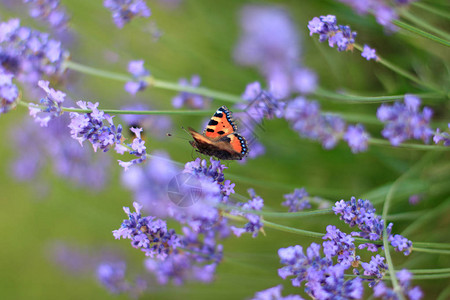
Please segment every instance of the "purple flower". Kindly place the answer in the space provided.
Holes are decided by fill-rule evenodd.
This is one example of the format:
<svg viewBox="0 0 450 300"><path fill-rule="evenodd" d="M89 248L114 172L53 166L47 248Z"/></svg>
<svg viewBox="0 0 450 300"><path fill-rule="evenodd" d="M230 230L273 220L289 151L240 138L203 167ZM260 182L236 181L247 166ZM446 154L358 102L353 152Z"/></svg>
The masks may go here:
<svg viewBox="0 0 450 300"><path fill-rule="evenodd" d="M120 166L124 167L125 172L131 165L143 163L147 158L146 147L144 142L141 137L142 128L129 128L136 136L133 140L132 144L127 144L128 148L121 145L116 145L116 152L122 154L125 152L138 157L130 161L125 162L120 160L118 160ZM120 150L118 149L123 148ZM128 149L131 148L131 150Z"/></svg>
<svg viewBox="0 0 450 300"><path fill-rule="evenodd" d="M126 24L134 18L139 17L143 17L148 18L151 14L151 13L146 4L144 0L104 0L103 5L111 11L114 22L118 28L122 28Z"/></svg>
<svg viewBox="0 0 450 300"><path fill-rule="evenodd" d="M364 45L363 51L362 51L361 55L368 60L375 59L373 60L378 60L378 58L376 54L375 55L376 50L375 49L371 49L368 45Z"/></svg>
<svg viewBox="0 0 450 300"><path fill-rule="evenodd" d="M273 287L262 291L256 292L252 300L302 300L303 298L298 295L289 295L285 297L281 296L281 292L283 288L282 284L277 286Z"/></svg>
<svg viewBox="0 0 450 300"><path fill-rule="evenodd" d="M338 51L343 51L352 50L356 35L356 32L352 32L349 26L337 25L336 17L332 15L326 16L320 16L320 18L314 17L308 24L308 28L310 31L310 37L314 34L318 34L320 42L328 41L330 47L337 46Z"/></svg>
<svg viewBox="0 0 450 300"><path fill-rule="evenodd" d="M410 300L419 300L422 298L423 294L418 286L412 288L410 284L410 280L412 279L412 274L408 270L404 269L396 273L400 283L401 290L397 291L403 294L403 295L407 295ZM398 299L397 293L393 289L389 288L381 281L374 286L374 297L380 297L385 300L394 299Z"/></svg>
<svg viewBox="0 0 450 300"><path fill-rule="evenodd" d="M345 281L344 276L344 272L351 265L339 264L333 265L333 261L329 258L325 257L321 257L320 250L320 245L313 243L308 247L306 256L303 252L303 248L299 245L286 248L280 248L278 252L281 262L285 266L279 269L278 273L281 278L285 279L290 276L294 276L292 283L293 286L301 286L302 282L305 281L305 292L315 299L361 299L363 295L363 291L362 280L358 277L354 279Z"/></svg>
<svg viewBox="0 0 450 300"><path fill-rule="evenodd" d="M221 244L217 245L215 237L216 233L213 229L201 234L187 227L183 227L184 236L179 236L183 251L175 249L173 253L164 260L149 259L145 261L145 265L148 271L155 274L160 284L167 284L171 279L175 285L180 285L189 280L195 280L207 283L213 281L217 265L222 261L223 253L223 248Z"/></svg>
<svg viewBox="0 0 450 300"><path fill-rule="evenodd" d="M360 257L356 255L355 251L354 238L342 232L334 226L328 225L326 229L328 233L322 238L325 240L327 239L331 241L326 241L323 243L324 253L327 258L331 258L337 255L337 262L341 264L349 265L358 266Z"/></svg>
<svg viewBox="0 0 450 300"><path fill-rule="evenodd" d="M14 74L15 78L21 82L35 86L38 80L40 80L44 75L50 77L57 77L62 75L61 67L63 62L68 56L68 52L61 48L61 42L49 38L49 35L26 27L21 27L19 19L12 19L0 24L0 47L1 49L0 62L4 69L10 73Z"/></svg>
<svg viewBox="0 0 450 300"><path fill-rule="evenodd" d="M148 84L144 77L150 76L150 72L146 69L144 67L144 61L142 60L138 60L136 61L130 61L128 65L128 72L131 73L135 80L127 82L124 87L127 92L133 95L135 95L138 91L142 91L146 88Z"/></svg>
<svg viewBox="0 0 450 300"><path fill-rule="evenodd" d="M123 221L122 225L118 230L114 230L113 234L116 239L122 238L131 240L131 245L135 248L139 248L144 252L146 256L154 257L155 256L159 259L163 260L172 253L173 250L180 246L180 240L173 229L168 230L165 221L151 217L142 217L140 211L142 207L139 203L135 202L133 204L136 211L132 213L128 207L123 208L129 218Z"/></svg>
<svg viewBox="0 0 450 300"><path fill-rule="evenodd" d="M343 200L337 202L333 208L336 215L340 215L340 219L347 223L351 227L357 226L361 231L357 232L352 232L352 236L356 236L372 240L381 240L383 236L383 232L384 220L375 214L375 210L369 200L357 199L353 196L350 201L346 202ZM410 254L412 247L412 242L399 235L391 236L391 232L393 224L391 222L387 227L388 240L389 240L396 251L402 251L406 255ZM360 244L359 249L368 248L369 251L376 252L382 246L377 244L370 243Z"/></svg>
<svg viewBox="0 0 450 300"><path fill-rule="evenodd" d="M28 116L23 122L19 122L20 131L14 131L13 140L13 145L16 155L11 164L13 176L20 180L39 182L38 187L41 188L47 184L43 181L46 176L41 176L40 172L47 166L56 175L61 178L67 179L71 183L85 188L97 190L103 188L110 178L110 173L111 157L103 155L99 156L94 153L92 149L84 149L79 146L79 143L72 139L67 131L67 126L70 122L68 114L66 114L52 120L47 127L43 128L38 126Z"/></svg>
<svg viewBox="0 0 450 300"><path fill-rule="evenodd" d="M439 128L437 128L435 133L433 133L434 135L433 140L435 144L439 144L442 140L444 146L450 146L450 134L447 132L441 132ZM450 130L450 124L449 122L448 127Z"/></svg>
<svg viewBox="0 0 450 300"><path fill-rule="evenodd" d="M125 291L130 288L127 282L126 283L125 276L126 264L123 262L116 262L112 263L104 263L100 264L97 268L97 278L101 284L107 288L111 293L120 293Z"/></svg>
<svg viewBox="0 0 450 300"><path fill-rule="evenodd" d="M368 146L369 135L365 130L363 125L359 124L355 126L352 125L348 126L347 130L344 135L343 138L348 144L350 147L353 153L356 153L366 151Z"/></svg>
<svg viewBox="0 0 450 300"><path fill-rule="evenodd" d="M66 94L60 91L57 91L49 87L49 82L40 80L37 85L47 94L45 98L41 98L40 103L43 108L40 108L39 106L32 104L29 105L29 113L41 127L47 127L50 120L56 117L58 117L63 113L61 108L66 96ZM36 114L43 113L47 116L41 117Z"/></svg>
<svg viewBox="0 0 450 300"><path fill-rule="evenodd" d="M340 118L341 117L330 115L323 115L320 110L319 104L314 101L309 101L302 97L297 97L288 103L285 110L285 119L291 123L294 130L296 131L302 136L314 140L322 141L322 146L326 149L330 149L335 146L344 133L345 127L345 121Z"/></svg>
<svg viewBox="0 0 450 300"><path fill-rule="evenodd" d="M291 194L285 194L283 197L287 200L281 204L289 208L289 212L297 212L302 210L311 208L311 204L309 201L309 195L306 191L305 188L295 189L293 193Z"/></svg>
<svg viewBox="0 0 450 300"><path fill-rule="evenodd" d="M404 99L404 103L396 102L391 106L383 103L377 110L377 118L386 124L382 132L383 137L387 138L393 146L397 146L407 139L421 139L427 144L433 133L429 124L433 113L431 109L427 107L424 107L422 113L420 110L420 100L417 96L407 94Z"/></svg>
<svg viewBox="0 0 450 300"><path fill-rule="evenodd" d="M6 113L10 110L16 106L16 101L19 97L19 93L16 85L12 81L14 75L10 73L3 69L0 64L0 114Z"/></svg>
<svg viewBox="0 0 450 300"><path fill-rule="evenodd" d="M190 92L181 92L172 99L172 103L173 107L178 108L185 107L195 109L203 109L207 107L212 99ZM182 77L179 81L179 85L184 86L191 88L196 88L200 86L201 80L200 76L196 75L192 75L190 82L186 79Z"/></svg>
<svg viewBox="0 0 450 300"><path fill-rule="evenodd" d="M367 276L374 276L380 279L383 278L383 277L388 269L388 265L384 262L385 258L380 256L378 253L376 256L372 256L371 259L370 263L362 262L361 265L364 270L364 275Z"/></svg>
<svg viewBox="0 0 450 300"><path fill-rule="evenodd" d="M312 71L300 66L298 59L300 55L300 47L299 34L287 11L279 7L274 6L252 5L246 5L241 12L241 20L242 34L234 50L234 59L241 65L255 67L263 74L270 89L270 93L276 98L281 99L288 97L292 92L309 93L315 90L316 86L316 76Z"/></svg>
<svg viewBox="0 0 450 300"><path fill-rule="evenodd" d="M23 0L24 3L29 3L30 8L29 13L31 17L42 20L50 24L51 27L57 30L63 30L67 28L67 24L69 20L69 16L67 15L64 7L60 5L60 0Z"/></svg>
<svg viewBox="0 0 450 300"><path fill-rule="evenodd" d="M248 213L244 213L234 212L234 214L243 215L249 222L245 224L243 228L238 228L234 226L231 226L231 229L236 236L240 237L242 233L248 232L252 233L252 237L256 237L259 232L263 230L263 226L262 219L259 215ZM256 195L255 191L253 189L249 189L248 192L252 198L248 202L244 204L240 203L238 205L242 207L243 210L253 210L258 211L262 210L263 206L264 206L264 202L262 198Z"/></svg>

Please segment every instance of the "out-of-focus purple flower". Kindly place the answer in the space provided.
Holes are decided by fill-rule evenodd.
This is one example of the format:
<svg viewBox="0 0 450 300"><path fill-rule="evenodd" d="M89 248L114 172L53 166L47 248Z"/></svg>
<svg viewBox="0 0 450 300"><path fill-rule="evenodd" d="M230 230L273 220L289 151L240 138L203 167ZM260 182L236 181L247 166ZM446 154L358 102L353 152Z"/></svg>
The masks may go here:
<svg viewBox="0 0 450 300"><path fill-rule="evenodd" d="M123 221L120 229L113 231L113 235L117 239L123 238L131 240L131 245L135 248L141 249L145 254L147 256L153 257L155 256L159 259L164 259L171 254L173 250L180 246L180 240L173 229L168 230L165 221L151 217L142 217L140 211L142 207L139 203L134 202L133 205L136 211L132 213L128 207L123 208L129 218Z"/></svg>
<svg viewBox="0 0 450 300"><path fill-rule="evenodd" d="M352 236L356 236L372 240L381 240L383 236L383 232L384 220L379 216L375 214L375 209L369 200L357 199L353 196L350 201L346 202L343 200L336 202L333 210L336 215L340 215L340 219L347 223L351 227L357 226L361 231L357 232L352 232ZM402 251L405 255L409 255L412 249L412 242L399 235L391 236L391 232L393 224L391 222L387 227L388 240L389 240L396 251ZM370 243L360 244L359 249L367 248L370 251L375 252L383 246L381 245Z"/></svg>
<svg viewBox="0 0 450 300"><path fill-rule="evenodd" d="M364 126L360 124L355 125L357 126L349 125L343 137L343 139L347 142L353 153L356 153L366 151L368 147L369 134L365 131Z"/></svg>
<svg viewBox="0 0 450 300"><path fill-rule="evenodd" d="M442 140L444 146L450 146L450 134L447 132L441 132L439 128L438 129L437 127L436 132L432 133L434 134L433 140L435 144L439 144ZM449 122L448 127L450 130L450 124Z"/></svg>
<svg viewBox="0 0 450 300"><path fill-rule="evenodd" d="M418 194L414 194L409 197L408 201L410 205L416 205L422 200L422 196Z"/></svg>
<svg viewBox="0 0 450 300"><path fill-rule="evenodd" d="M118 28L122 28L126 24L134 18L139 17L143 17L148 18L151 14L150 10L146 5L145 1L141 0L104 0L103 5L111 11L114 22Z"/></svg>
<svg viewBox="0 0 450 300"><path fill-rule="evenodd" d="M24 3L28 3L30 7L29 12L30 16L37 19L42 20L48 23L53 28L57 30L63 30L67 28L67 24L69 20L69 16L68 16L64 7L60 4L60 0L23 0Z"/></svg>
<svg viewBox="0 0 450 300"><path fill-rule="evenodd" d="M310 35L311 37L314 33L319 35L319 41L323 42L327 40L330 47L337 46L338 51L343 51L352 50L354 42L355 42L356 32L352 32L349 26L337 25L337 21L335 16L331 15L325 16L320 16L320 18L314 17L308 24L308 28L310 31Z"/></svg>
<svg viewBox="0 0 450 300"><path fill-rule="evenodd" d="M45 98L41 98L40 103L43 107L42 109L37 105L29 104L29 113L41 127L47 127L50 120L54 118L58 117L63 113L61 108L66 96L66 94L60 91L55 90L49 87L49 82L41 80L38 82L38 86L47 93ZM38 116L37 113L44 113L45 117Z"/></svg>
<svg viewBox="0 0 450 300"><path fill-rule="evenodd" d="M287 11L279 7L271 6L246 5L241 12L241 27L243 32L234 51L234 57L237 62L243 65L258 67L263 74L271 74L274 68L287 69L292 63L297 61L300 55L300 45L298 32Z"/></svg>
<svg viewBox="0 0 450 300"><path fill-rule="evenodd" d="M323 115L320 110L319 104L315 101L309 101L302 97L298 97L288 103L285 110L285 119L291 123L294 130L298 132L303 137L321 141L322 145L325 149L330 149L334 147L344 134L345 126L345 121L340 118L340 117L332 115Z"/></svg>
<svg viewBox="0 0 450 300"><path fill-rule="evenodd" d="M402 0L390 1L378 0L370 1L348 0L338 0L350 6L359 14L364 15L368 13L375 15L376 19L379 24L383 26L390 31L397 29L392 23L392 21L398 19L398 14L396 13L396 9L395 5L404 6L415 0Z"/></svg>
<svg viewBox="0 0 450 300"><path fill-rule="evenodd" d="M129 127L137 127L142 128L147 135L151 135L152 137L161 138L167 137L167 133L173 128L171 118L167 116L155 115L144 115L132 114L128 115L126 114L122 114L118 117L125 121L125 126ZM145 104L141 103L134 103L121 107L122 110L131 110L142 111L151 110L151 107Z"/></svg>
<svg viewBox="0 0 450 300"><path fill-rule="evenodd" d="M378 60L378 58L376 54L376 50L371 48L367 45L364 45L363 52L362 50L361 56L365 58L367 59L365 60L372 60L370 59Z"/></svg>
<svg viewBox="0 0 450 300"><path fill-rule="evenodd" d="M397 146L407 139L420 139L427 143L433 134L429 124L433 113L431 109L425 106L421 112L420 109L420 100L417 96L407 94L404 98L404 103L396 102L392 105L382 104L377 111L377 118L386 124L382 132L383 137L387 138L393 146Z"/></svg>
<svg viewBox="0 0 450 300"><path fill-rule="evenodd" d="M242 9L241 16L241 26L243 31L237 45L234 50L234 58L239 64L247 66L254 66L263 74L269 87L270 92L275 98L282 99L288 97L292 92L309 93L313 91L316 87L316 76L311 70L301 67L299 59L301 50L300 47L299 34L287 11L279 7L274 6L252 5L247 5Z"/></svg>
<svg viewBox="0 0 450 300"><path fill-rule="evenodd" d="M195 109L203 109L209 106L211 99L191 92L181 92L172 99L172 105L176 108L180 108L185 107ZM181 78L179 81L179 85L184 86L191 88L196 88L200 86L201 80L200 76L194 74L189 82L186 78Z"/></svg>
<svg viewBox="0 0 450 300"><path fill-rule="evenodd" d="M382 298L384 300L394 299L398 299L397 292L404 294L402 295L407 295L410 300L419 300L424 296L421 290L418 286L411 288L410 281L412 278L412 274L408 270L404 269L396 273L400 284L401 290L394 292L394 290L388 287L381 281L375 285L373 289L374 291L374 296L378 298Z"/></svg>
<svg viewBox="0 0 450 300"><path fill-rule="evenodd" d="M282 284L277 286L273 287L262 291L256 292L252 300L303 300L302 296L296 295L289 295L284 297L280 294L283 288Z"/></svg>
<svg viewBox="0 0 450 300"><path fill-rule="evenodd" d="M281 204L289 208L289 212L297 212L302 210L311 208L311 204L309 201L309 195L306 191L305 188L295 189L293 193L289 194L285 194L284 197L287 200Z"/></svg>
<svg viewBox="0 0 450 300"><path fill-rule="evenodd" d="M12 161L12 172L17 179L22 180L31 180L37 178L43 178L46 176L37 176L44 166L50 166L51 170L58 176L64 178L77 185L96 190L102 189L110 177L111 156L100 155L95 156L92 149L82 149L77 142L71 138L67 131L67 127L69 123L69 116L65 114L57 118L53 119L46 128L38 127L30 118L26 118L23 123L19 123L21 131L14 131L13 139L17 157ZM33 144L33 148L28 146Z"/></svg>
<svg viewBox="0 0 450 300"><path fill-rule="evenodd" d="M307 68L300 68L296 70L295 70L293 74L293 86L294 90L302 94L308 94L313 92L316 90L318 83L317 74L313 71Z"/></svg>
<svg viewBox="0 0 450 300"><path fill-rule="evenodd" d="M19 92L16 85L12 81L14 75L8 72L0 66L0 114L6 113L16 106L16 101L19 96Z"/></svg>
<svg viewBox="0 0 450 300"><path fill-rule="evenodd" d="M112 293L119 293L123 292L129 288L129 286L125 279L125 275L126 265L124 262L115 262L113 263L103 263L98 266L96 272L97 278L102 285Z"/></svg>
<svg viewBox="0 0 450 300"><path fill-rule="evenodd" d="M247 232L252 233L252 237L256 237L263 227L262 219L261 216L250 213L244 213L234 212L234 214L243 215L249 222L245 224L243 228L238 228L234 226L231 226L231 229L236 236L240 237L243 233ZM262 198L256 195L255 191L253 189L249 189L248 192L250 194L251 198L247 203L243 204L239 203L238 205L242 207L243 210L256 211L261 211L264 205L264 202Z"/></svg>
<svg viewBox="0 0 450 300"><path fill-rule="evenodd" d="M54 77L61 75L61 69L62 63L68 56L68 52L61 48L61 42L49 38L49 35L26 27L20 27L20 19L11 19L8 21L0 23L0 46L1 52L0 59L0 63L7 72L14 74L15 78L21 82L35 86L38 80L42 79L43 76Z"/></svg>
<svg viewBox="0 0 450 300"><path fill-rule="evenodd" d="M124 87L125 90L129 93L133 95L135 95L138 91L142 91L146 88L148 84L144 77L150 76L150 72L144 67L144 61L142 60L138 60L136 61L130 61L128 65L128 72L131 73L135 80L127 82Z"/></svg>
<svg viewBox="0 0 450 300"><path fill-rule="evenodd" d="M286 248L280 248L278 252L281 262L285 266L279 269L278 273L281 278L285 279L290 276L295 276L292 280L292 285L299 287L305 280L305 292L315 299L361 299L363 295L363 291L362 280L358 277L349 281L344 279L344 272L351 265L339 264L333 265L333 261L329 258L320 256L320 245L313 243L308 247L306 256L303 252L303 248L299 245Z"/></svg>

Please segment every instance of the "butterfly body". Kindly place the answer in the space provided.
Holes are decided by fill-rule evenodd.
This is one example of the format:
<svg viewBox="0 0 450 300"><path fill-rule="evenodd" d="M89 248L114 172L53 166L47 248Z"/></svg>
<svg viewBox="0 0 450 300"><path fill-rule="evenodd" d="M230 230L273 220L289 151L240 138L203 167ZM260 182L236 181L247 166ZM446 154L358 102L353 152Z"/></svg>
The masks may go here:
<svg viewBox="0 0 450 300"><path fill-rule="evenodd" d="M240 160L248 154L248 147L245 138L235 132L237 128L232 118L232 115L226 106L221 106L215 113L209 122L202 135L191 128L188 128L189 133L191 134L194 140L189 142L199 152L206 155L216 157L222 160Z"/></svg>

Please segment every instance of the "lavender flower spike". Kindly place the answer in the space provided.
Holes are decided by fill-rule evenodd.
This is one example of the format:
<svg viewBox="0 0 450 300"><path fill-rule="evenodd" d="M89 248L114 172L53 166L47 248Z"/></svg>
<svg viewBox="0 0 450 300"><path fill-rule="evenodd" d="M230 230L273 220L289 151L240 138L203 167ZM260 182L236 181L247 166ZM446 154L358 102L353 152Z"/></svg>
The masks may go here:
<svg viewBox="0 0 450 300"><path fill-rule="evenodd" d="M17 98L19 97L19 92L16 85L12 81L14 75L10 73L3 69L0 64L0 114L6 113L10 110L15 107Z"/></svg>
<svg viewBox="0 0 450 300"><path fill-rule="evenodd" d="M104 0L103 5L107 8L112 12L112 16L115 23L118 28L122 28L126 24L136 17L143 17L148 18L151 14L151 13L146 4L144 0Z"/></svg>
<svg viewBox="0 0 450 300"><path fill-rule="evenodd" d="M49 121L55 117L59 117L62 113L62 104L65 100L66 94L60 91L55 90L49 87L49 82L41 80L37 83L39 87L47 93L46 97L41 99L40 102L41 106L45 106L43 108L30 104L29 109L30 115L34 118L36 122L40 123L40 127L47 127ZM43 113L47 115L44 117L37 116L38 113Z"/></svg>
<svg viewBox="0 0 450 300"><path fill-rule="evenodd" d="M153 257L155 256L159 259L164 259L171 254L173 250L180 246L180 242L178 237L173 229L168 230L165 221L151 217L141 217L141 210L142 206L138 203L134 201L133 205L136 211L132 213L128 207L123 208L129 218L123 221L120 229L113 231L113 235L117 239L123 238L131 240L131 245L135 248L141 249L148 256Z"/></svg>
<svg viewBox="0 0 450 300"><path fill-rule="evenodd" d="M308 28L310 31L310 37L315 33L319 35L319 41L323 42L327 40L330 47L337 46L338 51L343 51L352 50L356 35L356 32L352 32L349 26L337 25L337 21L335 16L331 15L325 16L320 16L320 18L314 17L308 24Z"/></svg>

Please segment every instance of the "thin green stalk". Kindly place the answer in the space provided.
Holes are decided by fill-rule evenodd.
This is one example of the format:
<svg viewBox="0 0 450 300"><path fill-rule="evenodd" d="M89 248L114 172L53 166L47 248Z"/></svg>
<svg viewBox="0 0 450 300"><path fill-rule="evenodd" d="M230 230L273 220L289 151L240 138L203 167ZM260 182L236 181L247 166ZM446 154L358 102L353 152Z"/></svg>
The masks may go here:
<svg viewBox="0 0 450 300"><path fill-rule="evenodd" d="M144 79L150 86L173 91L194 93L203 96L230 102L235 103L244 101L240 96L239 96L218 91L206 88L180 85L181 84L166 81L156 78L152 76L149 76ZM85 74L89 74L95 76L103 78L125 82L134 80L133 77L125 74L107 71L102 70L87 66L71 61L65 61L63 64L63 68L71 69Z"/></svg>
<svg viewBox="0 0 450 300"><path fill-rule="evenodd" d="M450 273L444 273L440 274L430 274L418 275L414 275L413 278L415 280L424 280L437 279L450 278Z"/></svg>
<svg viewBox="0 0 450 300"><path fill-rule="evenodd" d="M426 269L408 270L413 274L428 274L445 273L450 273L450 268L442 268L438 269Z"/></svg>
<svg viewBox="0 0 450 300"><path fill-rule="evenodd" d="M446 212L446 208L450 206L450 198L448 198L448 199L438 206L427 213L423 214L402 231L401 235L405 236L406 235L410 235L415 231L421 227L426 222L435 218L441 214Z"/></svg>
<svg viewBox="0 0 450 300"><path fill-rule="evenodd" d="M424 210L426 211L418 211L401 213L389 215L387 216L387 220L391 221L406 220L415 219L421 216L426 212L429 210Z"/></svg>
<svg viewBox="0 0 450 300"><path fill-rule="evenodd" d="M156 110L146 111L126 110L104 109L99 109L102 111L109 114L115 114L113 115L123 114L146 115L204 115L209 115L213 114L216 110ZM87 113L93 112L92 110L86 109L82 109L62 107L62 111L68 112Z"/></svg>
<svg viewBox="0 0 450 300"><path fill-rule="evenodd" d="M445 93L442 91L437 87L430 83L428 83L424 82L414 75L403 69L397 66L385 59L377 55L378 57L377 61L386 67L400 75L424 87L441 94ZM363 49L360 45L355 43L353 47L362 52L364 50Z"/></svg>
<svg viewBox="0 0 450 300"><path fill-rule="evenodd" d="M345 120L351 122L359 122L374 125L380 125L382 124L375 116L367 114L360 114L341 112L337 112L323 111L322 113L325 115L336 116L340 117Z"/></svg>
<svg viewBox="0 0 450 300"><path fill-rule="evenodd" d="M404 94L399 95L379 96L370 97L368 96L360 96L348 94L343 94L330 91L322 88L318 88L313 94L317 96L323 97L336 100L339 100L340 103L365 103L369 104L378 103L392 102L400 100L404 98ZM415 95L421 98L430 98L435 99L442 98L442 94L432 93L418 93L413 95Z"/></svg>
<svg viewBox="0 0 450 300"><path fill-rule="evenodd" d="M448 47L450 47L450 42L446 40L429 33L401 21L397 20L393 20L392 23L401 28L413 33L421 36L428 39Z"/></svg>
<svg viewBox="0 0 450 300"><path fill-rule="evenodd" d="M438 9L428 5L420 1L413 1L411 5L418 7L425 10L429 12L440 16L445 18L450 19L450 14L446 12L449 10L442 9Z"/></svg>
<svg viewBox="0 0 450 300"><path fill-rule="evenodd" d="M431 248L442 249L446 249L450 250L450 243L440 243L422 242L414 242L414 246L419 247Z"/></svg>
<svg viewBox="0 0 450 300"><path fill-rule="evenodd" d="M436 254L450 255L450 250L446 250L432 249L428 249L424 248L416 247L413 246L412 250L415 252L429 253Z"/></svg>
<svg viewBox="0 0 450 300"><path fill-rule="evenodd" d="M240 207L222 204L216 206L222 209L240 211L238 212L246 213L263 216L263 217L280 218L284 219L291 218L298 218L310 216L325 215L333 212L332 208L328 209L323 209L310 211L298 212L275 212L265 211L245 210Z"/></svg>
<svg viewBox="0 0 450 300"><path fill-rule="evenodd" d="M370 138L369 140L369 144L382 146L386 146L392 148L403 148L415 150L425 150L442 151L446 151L450 150L450 147L443 146L437 145L424 145L420 144L402 143L400 145L396 146L392 146L389 141L382 139L374 138Z"/></svg>
<svg viewBox="0 0 450 300"><path fill-rule="evenodd" d="M421 27L438 35L447 40L450 40L450 34L441 30L440 29L433 26L421 19L416 16L411 14L409 11L405 10L401 12L401 16L410 21Z"/></svg>

